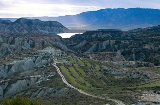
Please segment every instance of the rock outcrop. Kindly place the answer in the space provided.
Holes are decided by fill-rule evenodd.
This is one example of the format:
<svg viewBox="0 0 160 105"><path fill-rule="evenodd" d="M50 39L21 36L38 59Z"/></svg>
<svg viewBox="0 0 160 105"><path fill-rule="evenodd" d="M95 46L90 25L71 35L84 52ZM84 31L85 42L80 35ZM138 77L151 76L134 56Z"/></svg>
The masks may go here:
<svg viewBox="0 0 160 105"><path fill-rule="evenodd" d="M35 36L30 35L28 36L11 36L0 35L0 56L5 56L12 53L21 51L29 49L38 48L43 48L49 46L55 46L61 49L61 50L68 51L72 51L70 50L64 45L63 46L62 38L56 35L52 36L37 36L39 35Z"/></svg>
<svg viewBox="0 0 160 105"><path fill-rule="evenodd" d="M65 54L66 53L61 50L53 47L46 47L46 48L39 50L35 50L32 52L25 52L20 56L19 57L15 54L13 54L10 57L9 61L0 62L3 64L0 64L0 80L1 78L0 85L0 100L7 96L11 96L24 91L32 86L37 86L41 83L50 80L52 80L56 74L55 71L50 71L48 67L51 67L51 65L54 61L58 57L64 56ZM36 97L39 97L45 94L46 93L37 93L37 94L33 92L34 93L30 96L32 97L36 95ZM59 93L56 92L57 96L60 92L62 95L64 91L64 94L67 90L66 91L62 89L61 91L57 90ZM52 89L50 91L48 90L44 90L49 94L54 91L56 90ZM4 58L0 59L3 60L3 59Z"/></svg>

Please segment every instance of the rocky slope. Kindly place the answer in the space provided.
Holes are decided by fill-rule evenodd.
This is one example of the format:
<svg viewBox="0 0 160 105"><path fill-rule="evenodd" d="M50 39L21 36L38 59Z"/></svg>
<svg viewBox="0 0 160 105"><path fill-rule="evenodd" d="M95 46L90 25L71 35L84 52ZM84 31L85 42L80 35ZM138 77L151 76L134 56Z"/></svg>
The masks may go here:
<svg viewBox="0 0 160 105"><path fill-rule="evenodd" d="M15 52L19 52L24 50L36 48L44 48L46 46L55 46L61 49L67 51L71 51L64 45L63 44L62 38L56 35L45 35L41 34L35 35L36 34L22 35L11 35L3 34L1 35L0 36L0 55L1 57Z"/></svg>
<svg viewBox="0 0 160 105"><path fill-rule="evenodd" d="M62 59L62 60L71 53L71 49L70 51L65 45L63 45L61 37L54 35L43 35L39 34L33 35L10 35L6 34L6 35L2 34L4 35L0 35L0 57L0 103L3 98L4 98L8 96L13 96L17 94L23 94L31 98L42 98L45 102L49 101L50 102L54 105L58 105L62 104L66 105L70 104L71 105L79 104L79 105L83 104L85 105L89 103L94 103L98 102L103 104L105 101L99 99L95 99L91 97L85 96L66 86L62 81L62 80L56 71L55 67L51 65L58 59Z"/></svg>
<svg viewBox="0 0 160 105"><path fill-rule="evenodd" d="M46 81L55 76L55 72L53 71L54 72L49 71L50 65L53 61L53 59L57 56L61 56L62 53L64 53L60 50L54 48L48 47L41 50L40 49L36 51L37 50L30 50L14 54L13 52L11 55L1 58L0 69L0 80L1 78L0 85L0 90L1 88L0 95L0 100L7 96L11 96L15 94L19 93L25 90L34 85L39 84L42 82ZM42 69L47 68L44 70Z"/></svg>
<svg viewBox="0 0 160 105"><path fill-rule="evenodd" d="M12 22L8 20L0 20L0 32L3 33L18 33L22 34L33 33L59 33L66 32L64 31L69 30L60 23L56 21L42 21L37 19L33 20L22 18L19 19L15 20L17 21Z"/></svg>
<svg viewBox="0 0 160 105"><path fill-rule="evenodd" d="M41 83L49 80L55 76L55 71L50 71L52 67L51 65L56 59L56 57L64 55L66 53L63 51L69 51L66 47L62 47L65 46L61 44L62 39L58 36L54 35L54 36L50 35L52 36L37 35L39 36L33 35L28 36L30 35L25 36L25 35L20 36L16 35L6 35L2 34L4 35L0 35L0 81L0 100L7 96L11 96L24 91L32 86L34 86ZM51 91L55 91L55 89L51 89ZM60 48L64 50L62 50L58 49Z"/></svg>
<svg viewBox="0 0 160 105"><path fill-rule="evenodd" d="M141 61L154 63L156 66L160 65L160 40L160 26L154 26L156 27L152 27L141 29L139 29L127 31L115 30L111 29L103 30L92 31L88 31L82 34L78 35L78 34L74 36L69 39L66 39L66 44L72 49L79 52L84 53L104 52L112 52L117 54L113 55L114 56L119 56L119 57L123 56L124 59L121 60L136 61Z"/></svg>

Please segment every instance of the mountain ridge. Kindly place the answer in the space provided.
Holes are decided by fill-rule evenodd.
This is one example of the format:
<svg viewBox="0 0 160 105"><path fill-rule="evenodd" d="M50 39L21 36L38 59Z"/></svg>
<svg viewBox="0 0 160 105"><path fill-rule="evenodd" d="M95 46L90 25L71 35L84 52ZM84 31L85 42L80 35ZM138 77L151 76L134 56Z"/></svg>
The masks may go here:
<svg viewBox="0 0 160 105"><path fill-rule="evenodd" d="M60 23L56 21L42 21L38 19L32 19L20 18L16 20L17 21L12 22L9 20L0 20L0 32L3 33L19 33L23 34L30 33L47 33L45 34L52 33L59 33L67 31L68 29L65 27Z"/></svg>
<svg viewBox="0 0 160 105"><path fill-rule="evenodd" d="M69 15L54 17L42 16L44 17L27 17L25 18L32 19L39 19L43 21L57 21L61 23L65 26L70 29L77 30L88 30L103 29L101 28L108 29L115 29L128 30L132 29L149 27L159 25L160 23L160 18L159 20L160 15L160 11L159 9L143 8L112 8L105 8L107 9L102 9L95 11L90 11L84 12L74 15ZM9 20L14 21L18 18L0 18L3 20Z"/></svg>
<svg viewBox="0 0 160 105"><path fill-rule="evenodd" d="M83 12L79 14L75 15L70 15L55 17L33 17L30 19L34 19L36 18L42 20L55 20L60 22L70 29L85 29L87 30L94 29L92 30L106 28L108 29L113 28L124 30L128 30L131 29L148 27L158 25L160 24L160 19L157 17L160 17L160 11L159 9L141 8L127 8L129 9L121 8L116 8L114 9L109 8L105 9L101 9L96 11L91 11ZM67 21L70 20L69 22Z"/></svg>

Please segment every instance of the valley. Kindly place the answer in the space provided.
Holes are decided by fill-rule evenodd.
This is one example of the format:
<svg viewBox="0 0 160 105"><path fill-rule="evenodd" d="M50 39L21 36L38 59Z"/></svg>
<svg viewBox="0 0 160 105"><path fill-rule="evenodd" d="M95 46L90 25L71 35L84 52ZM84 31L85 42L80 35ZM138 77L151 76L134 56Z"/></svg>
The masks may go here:
<svg viewBox="0 0 160 105"><path fill-rule="evenodd" d="M126 31L114 29L103 29L88 31L81 34L77 34L68 38L63 38L55 34L69 30L60 24L57 26L58 22L52 22L52 24L38 20L20 19L10 25L5 25L7 21L1 22L1 26L0 41L0 102L6 97L14 96L18 94L22 94L32 99L37 99L41 98L45 103L50 102L54 105L109 105L145 105L147 104L156 105L160 104L159 96L160 97L160 57L160 26L149 27L147 28L142 28ZM24 26L22 30L15 30L22 26ZM39 30L35 27L40 27L44 31ZM41 24L45 24L46 26L42 28ZM5 32L2 28L5 27ZM31 24L25 24L29 22Z"/></svg>

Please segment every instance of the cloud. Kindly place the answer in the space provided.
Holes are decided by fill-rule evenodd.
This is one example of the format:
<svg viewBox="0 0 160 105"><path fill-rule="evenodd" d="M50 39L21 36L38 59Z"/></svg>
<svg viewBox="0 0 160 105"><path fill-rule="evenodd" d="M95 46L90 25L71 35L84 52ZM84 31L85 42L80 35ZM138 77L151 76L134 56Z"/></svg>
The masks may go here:
<svg viewBox="0 0 160 105"><path fill-rule="evenodd" d="M0 17L28 17L43 16L58 16L69 15L73 15L82 12L92 10L97 10L101 8L96 6L82 5L76 5L73 3L68 3L62 2L62 0L58 1L61 3L56 3L48 1L45 2L41 0L39 0L36 2L31 2L31 0L26 0L28 1L22 0L15 3L13 1L15 0L5 0L7 2L1 2L4 3L7 7L8 8L4 8L4 6L1 6L0 13ZM10 16L8 15L11 14ZM6 12L6 16L5 15Z"/></svg>
<svg viewBox="0 0 160 105"><path fill-rule="evenodd" d="M77 14L82 12L96 10L106 8L132 8L136 7L147 8L155 8L160 9L160 5L159 7L160 1L158 0L83 0L85 1L79 0L57 0L59 1L51 0L1 0L0 3L1 8L0 11L0 17L26 17L45 16L55 16L72 15Z"/></svg>
<svg viewBox="0 0 160 105"><path fill-rule="evenodd" d="M35 4L37 5L33 4L17 4L7 9L1 10L0 9L0 13L16 14L18 13L24 17L28 17L41 16L54 16L69 15L67 14L73 15L77 13L79 13L83 11L87 11L91 9L94 10L100 9L100 8L92 6L81 6L71 5L61 4L61 6L60 6L56 4ZM16 17L16 16L17 15L13 16Z"/></svg>

